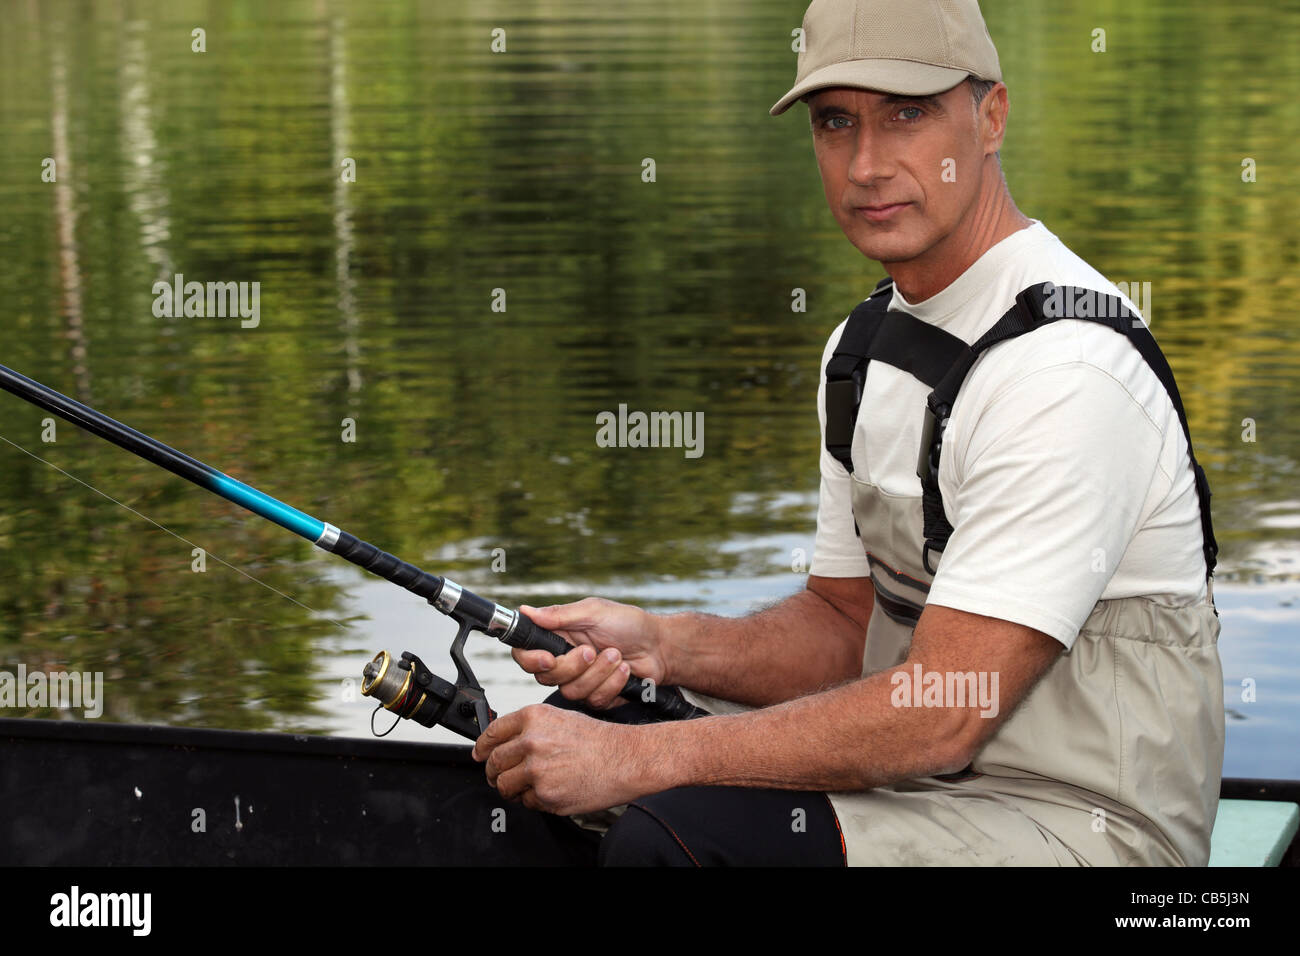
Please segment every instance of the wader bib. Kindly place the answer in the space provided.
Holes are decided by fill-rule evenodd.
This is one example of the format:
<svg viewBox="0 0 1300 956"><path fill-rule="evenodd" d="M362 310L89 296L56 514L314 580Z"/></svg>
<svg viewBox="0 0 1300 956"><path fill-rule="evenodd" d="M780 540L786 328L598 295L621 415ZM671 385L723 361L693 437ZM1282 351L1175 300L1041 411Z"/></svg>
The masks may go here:
<svg viewBox="0 0 1300 956"><path fill-rule="evenodd" d="M1210 585L1201 603L1177 607L1138 597L1098 601L1070 649L1062 654L961 773L911 780L863 793L828 793L839 820L849 865L1205 865L1218 801L1224 740L1222 673L1216 646L1220 626ZM943 426L967 372L982 349L1051 321L1052 286L1033 287L1017 296L1017 304L974 346L902 312L886 312L891 293L887 280L852 315L827 369L827 448L851 471L853 516L869 562L875 601L866 636L862 675L893 667L905 659L933 577L935 559L951 533L938 492L938 465ZM881 360L909 372L936 391L898 438L921 449L914 493L894 495L853 474L849 452L868 362ZM1118 300L1089 293L1110 301L1098 321L1128 335L1166 387L1186 433L1188 424L1172 376L1149 332ZM1212 575L1217 551L1208 509L1209 487L1192 455L1202 515L1207 575ZM747 709L692 693L692 701L717 713Z"/></svg>

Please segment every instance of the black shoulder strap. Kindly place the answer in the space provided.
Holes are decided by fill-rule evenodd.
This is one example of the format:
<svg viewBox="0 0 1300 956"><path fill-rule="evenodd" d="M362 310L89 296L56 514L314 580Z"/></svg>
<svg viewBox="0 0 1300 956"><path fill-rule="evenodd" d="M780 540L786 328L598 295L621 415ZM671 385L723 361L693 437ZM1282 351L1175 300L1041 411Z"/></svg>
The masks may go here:
<svg viewBox="0 0 1300 956"><path fill-rule="evenodd" d="M825 407L826 413L826 449L852 474L851 445L869 361L879 360L909 373L933 389L968 347L962 340L907 313L887 311L892 293L892 281L888 277L879 283L871 296L855 308L826 367Z"/></svg>
<svg viewBox="0 0 1300 956"><path fill-rule="evenodd" d="M1218 546L1213 530L1208 479L1194 455L1187 418L1172 371L1145 323L1128 309L1118 297L1079 287L1057 287L1049 282L1027 288L1016 296L1015 304L974 344L964 350L927 399L918 468L923 490L924 536L923 563L930 574L929 551L943 552L952 531L943 508L938 479L942 434L958 393L974 361L987 348L1065 317L1097 322L1127 336L1164 387L1179 418L1186 439L1200 506L1204 556L1208 575L1212 575L1217 563Z"/></svg>

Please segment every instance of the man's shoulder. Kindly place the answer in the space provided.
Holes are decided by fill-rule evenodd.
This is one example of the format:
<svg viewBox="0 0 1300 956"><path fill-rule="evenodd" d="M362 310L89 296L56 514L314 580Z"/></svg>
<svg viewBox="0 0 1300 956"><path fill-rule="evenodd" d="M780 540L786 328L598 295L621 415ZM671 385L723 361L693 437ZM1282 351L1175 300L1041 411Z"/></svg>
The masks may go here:
<svg viewBox="0 0 1300 956"><path fill-rule="evenodd" d="M999 286L999 300L981 324L980 336L1014 305L1016 294L1029 288L1046 285L1049 295L1044 308L1053 321L986 350L971 370L970 379L983 379L986 387L996 384L1004 387L1051 368L1066 365L1093 368L1129 381L1144 362L1122 332L1088 319L1105 311L1114 314L1116 301L1139 319L1145 320L1141 307L1123 289L1053 236L1054 241L1035 245L1036 254L1015 260L1013 270Z"/></svg>
<svg viewBox="0 0 1300 956"><path fill-rule="evenodd" d="M968 414L1001 402L1029 403L1040 414L1053 408L1070 409L1070 415L1078 415L1094 400L1098 411L1109 406L1102 395L1127 395L1133 413L1163 432L1171 425L1172 405L1157 377L1126 336L1102 324L1080 321L1057 321L986 350L973 365L958 396L957 408Z"/></svg>
<svg viewBox="0 0 1300 956"><path fill-rule="evenodd" d="M1058 310L1066 317L1083 317L1105 306L1104 298L1112 296L1137 316L1142 317L1142 309L1129 295L1128 282L1123 289L1071 249L1049 231L1046 236L1050 241L1035 244L1030 253L1014 260L1009 282L1000 286L1007 300L1000 304L1004 310L1012 307L1015 295L1029 288L1046 284L1053 296L1047 303L1049 310ZM1083 298L1066 294L1069 289L1085 291L1092 294Z"/></svg>
<svg viewBox="0 0 1300 956"><path fill-rule="evenodd" d="M834 328L830 334L824 347L821 360L820 369L821 377L825 377L826 366L841 338L849 320L849 316L846 315Z"/></svg>

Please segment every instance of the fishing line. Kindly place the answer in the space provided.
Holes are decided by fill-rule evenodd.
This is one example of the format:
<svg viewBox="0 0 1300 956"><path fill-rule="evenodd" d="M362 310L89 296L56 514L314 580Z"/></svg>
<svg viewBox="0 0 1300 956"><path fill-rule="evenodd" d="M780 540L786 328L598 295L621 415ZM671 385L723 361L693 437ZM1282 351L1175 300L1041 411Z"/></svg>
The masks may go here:
<svg viewBox="0 0 1300 956"><path fill-rule="evenodd" d="M281 596L314 615L323 616L321 613L216 555L99 489L12 441L0 434L0 440L98 494L190 546L203 551L205 555L256 583ZM345 625L331 618L324 618L344 630L348 629Z"/></svg>
<svg viewBox="0 0 1300 956"><path fill-rule="evenodd" d="M379 703L371 714L370 723L372 734L377 737L384 737L391 733L397 726L401 722L402 718L400 714L395 715L394 723L387 730L382 733L378 732L375 728L375 718L381 710L385 709L383 703Z"/></svg>

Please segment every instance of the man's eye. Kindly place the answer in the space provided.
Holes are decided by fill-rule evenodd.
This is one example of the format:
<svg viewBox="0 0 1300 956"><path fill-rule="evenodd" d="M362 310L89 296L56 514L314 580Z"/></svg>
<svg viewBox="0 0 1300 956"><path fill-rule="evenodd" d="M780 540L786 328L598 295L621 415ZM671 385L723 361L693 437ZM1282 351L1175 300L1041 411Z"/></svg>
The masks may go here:
<svg viewBox="0 0 1300 956"><path fill-rule="evenodd" d="M924 114L924 110L918 107L913 106L902 108L897 115L902 115L908 113L916 114L912 117L904 119L907 122L915 122L921 118Z"/></svg>
<svg viewBox="0 0 1300 956"><path fill-rule="evenodd" d="M842 129L846 128L849 121L848 117L842 116L834 116L826 120L825 124L828 129ZM835 125L842 123L846 125Z"/></svg>

